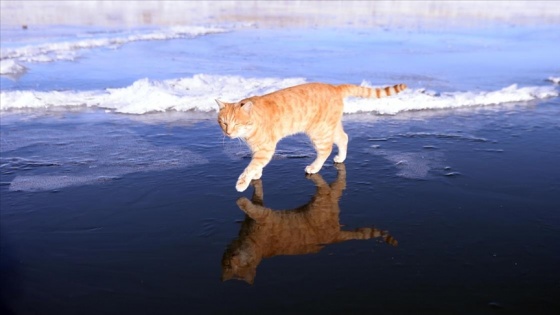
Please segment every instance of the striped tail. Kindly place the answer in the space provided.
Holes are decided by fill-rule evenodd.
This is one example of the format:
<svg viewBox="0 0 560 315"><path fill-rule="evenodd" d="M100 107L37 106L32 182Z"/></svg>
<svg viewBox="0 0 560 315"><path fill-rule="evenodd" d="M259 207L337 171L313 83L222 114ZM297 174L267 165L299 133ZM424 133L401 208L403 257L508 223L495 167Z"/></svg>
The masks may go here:
<svg viewBox="0 0 560 315"><path fill-rule="evenodd" d="M394 246L398 246L398 241L386 231L384 231L374 228L359 228L353 231L341 231L339 235L339 241L354 240L364 240L376 238L382 238L384 242L390 245Z"/></svg>
<svg viewBox="0 0 560 315"><path fill-rule="evenodd" d="M406 89L407 88L406 84L400 84L388 87L382 88L376 88L374 89L366 87L348 84L338 85L342 93L343 97L347 97L351 96L355 97L372 98L380 98L389 96L394 95Z"/></svg>

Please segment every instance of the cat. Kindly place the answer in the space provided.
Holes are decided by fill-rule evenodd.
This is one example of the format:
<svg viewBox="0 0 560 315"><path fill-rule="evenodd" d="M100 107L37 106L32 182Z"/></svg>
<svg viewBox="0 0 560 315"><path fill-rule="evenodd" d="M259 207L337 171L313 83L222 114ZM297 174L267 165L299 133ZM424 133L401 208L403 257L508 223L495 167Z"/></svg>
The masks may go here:
<svg viewBox="0 0 560 315"><path fill-rule="evenodd" d="M320 171L324 163L331 153L334 143L338 148L338 154L334 158L335 163L345 162L347 153L348 135L344 132L341 120L343 113L343 100L347 97L371 97L380 98L398 93L406 89L406 84L400 84L389 87L375 89L348 84L334 85L323 83L308 83L290 87L264 95L250 97L235 103L228 103L216 100L219 107L218 116L218 123L225 134L231 138L239 138L245 141L252 152L252 160L239 177L236 184L237 191L241 192L247 189L252 179L261 179L263 169L270 161L274 154L277 143L283 138L298 133L305 133L311 140L317 153L316 159L304 169L307 174L314 174Z"/></svg>
<svg viewBox="0 0 560 315"><path fill-rule="evenodd" d="M330 186L319 174L307 175L309 179L315 183L317 189L315 194L308 203L294 209L279 211L264 207L263 202L262 180L253 180L254 192L251 200L241 196L237 201L238 207L245 212L246 217L240 229L239 236L230 243L223 255L222 262L222 282L233 279L242 280L250 284L254 283L257 268L262 259L280 255L300 255L319 252L325 245L351 240L363 240L380 237L390 245L397 246L398 242L387 232L374 228L359 228L353 231L342 231L339 219L339 201L346 186L346 172L344 164L338 163L334 165L338 171L337 177Z"/></svg>

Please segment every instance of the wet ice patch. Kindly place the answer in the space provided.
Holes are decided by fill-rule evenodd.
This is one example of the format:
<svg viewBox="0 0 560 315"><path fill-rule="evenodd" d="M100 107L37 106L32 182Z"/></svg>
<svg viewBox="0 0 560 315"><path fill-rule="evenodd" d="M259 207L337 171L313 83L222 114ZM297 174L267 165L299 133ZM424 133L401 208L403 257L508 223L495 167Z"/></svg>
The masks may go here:
<svg viewBox="0 0 560 315"><path fill-rule="evenodd" d="M464 133L438 132L407 132L403 133L399 133L392 136L386 137L370 138L366 140L377 143L376 146L379 147L381 143L390 141L394 141L399 138L412 139L416 138L425 139L432 139L435 141L449 140L450 141L465 141L469 142L492 143L496 143L496 141L494 140L482 137L478 137L470 134ZM432 145L424 145L423 148L428 149L434 149L438 147Z"/></svg>
<svg viewBox="0 0 560 315"><path fill-rule="evenodd" d="M293 159L315 158L316 153L308 137L302 134L299 134L291 136L285 138L278 144L273 156L272 160ZM252 159L252 155L251 151L247 145L240 139L231 139L224 137L222 142L223 152L232 160Z"/></svg>
<svg viewBox="0 0 560 315"><path fill-rule="evenodd" d="M308 150L304 149L291 148L293 149L276 150L273 156L272 160L293 159L299 159L310 158L315 155L314 151L311 149ZM236 160L251 159L252 155L250 149L243 144L238 146L236 145L230 145L224 146L224 153L232 160Z"/></svg>
<svg viewBox="0 0 560 315"><path fill-rule="evenodd" d="M244 159L251 158L251 152L247 145L241 142L241 140L235 139L226 139L225 136L222 145L223 151L227 156L230 160L236 161Z"/></svg>
<svg viewBox="0 0 560 315"><path fill-rule="evenodd" d="M442 153L433 151L425 152L404 152L388 150L372 149L374 150L369 151L376 155L384 157L387 160L397 169L397 176L409 179L428 179L431 171L435 169L444 169L444 156Z"/></svg>
<svg viewBox="0 0 560 315"><path fill-rule="evenodd" d="M481 137L477 137L472 135L466 134L453 133L431 132L408 132L406 133L398 134L399 137L408 138L434 138L440 140L446 140L444 139L455 140L467 141L478 142L492 142L494 141Z"/></svg>
<svg viewBox="0 0 560 315"><path fill-rule="evenodd" d="M300 149L294 149L292 150L276 150L275 155L274 153L273 159L277 160L280 159L296 159L309 158L313 157L315 153L310 150Z"/></svg>
<svg viewBox="0 0 560 315"><path fill-rule="evenodd" d="M74 186L79 186L103 183L118 178L115 176L93 175L69 175L65 176L61 175L38 175L36 176L17 176L10 184L9 190L14 191L24 191L31 192L38 191L57 190L65 187Z"/></svg>
<svg viewBox="0 0 560 315"><path fill-rule="evenodd" d="M79 125L62 130L58 129L39 129L35 130L19 129L13 129L8 132L3 131L2 139L11 144L2 148L2 156L0 160L0 167L3 173L18 172L24 170L28 175L18 175L11 182L9 190L16 191L40 191L58 189L65 187L103 183L120 177L126 174L137 172L160 171L191 166L208 163L206 158L183 147L171 145L157 145L139 136L128 128L117 126L97 126Z"/></svg>

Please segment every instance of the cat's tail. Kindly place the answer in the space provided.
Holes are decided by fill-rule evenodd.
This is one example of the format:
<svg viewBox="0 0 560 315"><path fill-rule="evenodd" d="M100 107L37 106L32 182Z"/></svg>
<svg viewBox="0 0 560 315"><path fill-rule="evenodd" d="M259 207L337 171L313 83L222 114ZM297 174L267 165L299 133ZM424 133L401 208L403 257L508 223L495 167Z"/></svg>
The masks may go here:
<svg viewBox="0 0 560 315"><path fill-rule="evenodd" d="M393 246L398 246L398 241L386 231L384 231L374 228L360 228L353 231L340 231L339 236L339 241L354 240L364 240L376 238L382 238L384 241L386 243Z"/></svg>
<svg viewBox="0 0 560 315"><path fill-rule="evenodd" d="M347 97L351 96L355 97L372 98L380 98L390 96L399 93L407 88L406 84L400 84L383 88L371 88L360 86L348 84L344 84L338 86L342 93L343 97Z"/></svg>

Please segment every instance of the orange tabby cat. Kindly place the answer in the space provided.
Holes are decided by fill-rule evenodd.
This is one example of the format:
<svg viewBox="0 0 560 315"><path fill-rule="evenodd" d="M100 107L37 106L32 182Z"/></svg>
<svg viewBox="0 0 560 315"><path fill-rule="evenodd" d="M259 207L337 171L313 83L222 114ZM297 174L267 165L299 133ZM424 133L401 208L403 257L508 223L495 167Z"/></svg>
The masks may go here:
<svg viewBox="0 0 560 315"><path fill-rule="evenodd" d="M262 259L280 255L301 255L313 253L317 253L327 245L352 240L366 240L374 238L380 238L389 245L397 246L398 242L386 231L368 227L356 229L352 231L342 230L339 218L340 212L339 201L346 186L346 172L344 164L337 163L338 176L330 186L319 174L308 175L317 187L317 191L308 203L293 209L281 211L269 209L263 206L263 192L261 180L251 181L255 189L251 200L244 197L238 199L237 204L246 214L246 218L241 227L238 238L232 241L224 253L222 260L222 280L238 279L253 284L257 268Z"/></svg>
<svg viewBox="0 0 560 315"><path fill-rule="evenodd" d="M247 143L252 152L252 160L239 177L235 187L240 192L246 190L252 179L259 179L262 175L262 170L270 161L275 151L276 145L282 138L298 133L306 133L311 140L317 152L317 158L305 168L305 173L312 174L319 172L332 150L333 142L338 148L338 155L334 157L334 162L341 163L346 159L348 137L342 128L343 99L350 96L359 97L373 97L378 98L392 95L406 89L406 85L401 84L390 87L375 89L347 84L337 86L323 83L309 83L291 87L261 96L255 96L244 99L236 103L227 103L216 100L219 106L218 121L225 134L232 138L241 138Z"/></svg>

